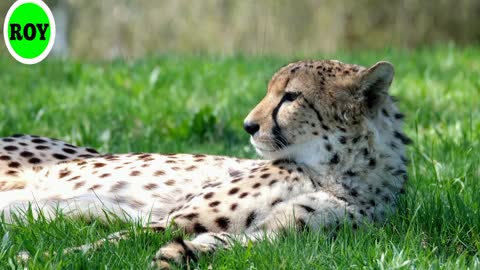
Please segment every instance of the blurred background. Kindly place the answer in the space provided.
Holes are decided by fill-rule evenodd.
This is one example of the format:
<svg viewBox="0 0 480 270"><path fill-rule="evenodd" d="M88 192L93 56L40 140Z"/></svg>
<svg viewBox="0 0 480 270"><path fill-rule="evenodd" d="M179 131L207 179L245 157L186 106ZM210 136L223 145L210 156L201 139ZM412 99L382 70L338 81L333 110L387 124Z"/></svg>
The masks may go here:
<svg viewBox="0 0 480 270"><path fill-rule="evenodd" d="M364 49L376 49L388 47L403 48L414 48L452 41L459 46L480 41L480 1L476 0L357 0L300 0L296 1L282 0L206 0L202 1L180 0L112 0L92 1L70 0L47 0L46 2L52 9L57 22L57 38L54 50L56 55L85 59L137 58L147 54L171 52L188 53L267 55L290 55L337 52L341 50ZM1 0L0 13L4 16L14 0Z"/></svg>

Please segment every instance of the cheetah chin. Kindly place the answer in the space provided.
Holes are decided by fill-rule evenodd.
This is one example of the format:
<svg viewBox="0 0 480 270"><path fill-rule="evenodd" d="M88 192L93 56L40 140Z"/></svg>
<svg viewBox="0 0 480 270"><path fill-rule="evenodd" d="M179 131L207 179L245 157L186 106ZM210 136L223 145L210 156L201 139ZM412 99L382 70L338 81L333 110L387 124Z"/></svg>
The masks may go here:
<svg viewBox="0 0 480 270"><path fill-rule="evenodd" d="M271 147L270 149L266 146L256 142L251 136L250 141L256 152L260 156L266 159L271 160L294 160L298 161L300 160L304 161L310 157L318 155L318 152L313 152L310 150L317 148L317 145L322 142L310 142L301 144L289 145L281 148L275 147Z"/></svg>

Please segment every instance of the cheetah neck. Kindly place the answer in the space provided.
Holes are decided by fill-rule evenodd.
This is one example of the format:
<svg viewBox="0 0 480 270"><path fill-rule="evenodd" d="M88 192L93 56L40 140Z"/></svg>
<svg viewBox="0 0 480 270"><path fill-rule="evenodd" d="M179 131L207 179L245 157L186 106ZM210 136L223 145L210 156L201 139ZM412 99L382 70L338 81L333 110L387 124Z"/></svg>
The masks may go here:
<svg viewBox="0 0 480 270"><path fill-rule="evenodd" d="M407 177L406 167L405 146L408 142L408 138L401 132L401 121L397 121L394 116L397 112L392 104L386 115L381 112L374 118L365 120L359 127L342 132L331 134L326 138L320 138L306 144L296 146L291 151L291 159L307 168L309 173L309 177L323 187L362 183L371 187L381 186L388 189L393 193L397 193L402 190L403 185Z"/></svg>

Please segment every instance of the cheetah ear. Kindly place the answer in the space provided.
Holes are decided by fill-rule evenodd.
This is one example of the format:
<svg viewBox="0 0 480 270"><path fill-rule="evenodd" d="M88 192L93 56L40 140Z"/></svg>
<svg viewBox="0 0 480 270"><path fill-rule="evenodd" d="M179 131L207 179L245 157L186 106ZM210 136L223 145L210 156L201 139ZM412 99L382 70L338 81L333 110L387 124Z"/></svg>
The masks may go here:
<svg viewBox="0 0 480 270"><path fill-rule="evenodd" d="M369 110L374 111L382 104L388 95L388 89L392 82L394 75L394 69L392 64L386 61L382 61L377 63L371 67L365 70L361 76L360 87L361 98Z"/></svg>

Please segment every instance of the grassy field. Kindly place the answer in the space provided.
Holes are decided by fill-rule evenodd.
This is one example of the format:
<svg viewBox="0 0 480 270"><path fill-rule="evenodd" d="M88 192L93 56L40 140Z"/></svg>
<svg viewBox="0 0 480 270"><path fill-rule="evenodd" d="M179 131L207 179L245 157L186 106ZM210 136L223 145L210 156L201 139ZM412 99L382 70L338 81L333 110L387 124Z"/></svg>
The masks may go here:
<svg viewBox="0 0 480 270"><path fill-rule="evenodd" d="M347 227L334 238L323 232L307 232L300 234L288 234L274 243L264 242L244 248L239 246L231 250L203 256L191 269L290 269L369 268L380 269L409 268L480 269L480 48L441 47L409 51L386 50L374 52L341 53L330 55L309 55L308 58L332 58L369 66L382 59L391 61L396 66L396 77L391 91L401 100L400 107L407 115L406 132L415 142L409 150L410 178L406 194L401 198L398 211L387 223L351 232ZM273 57L223 57L166 55L147 58L133 62L118 62L94 64L71 60L51 60L35 66L21 65L6 57L0 58L0 136L16 133L30 133L60 138L76 144L93 146L105 152L145 151L150 152L182 152L220 154L254 158L254 152L248 143L248 136L242 129L243 119L264 94L267 81L279 66L296 59ZM19 250L28 250L34 257L25 265L32 269L145 269L157 248L171 239L176 232L161 234L140 231L138 225L112 221L112 225L60 218L50 223L39 220L9 227L9 237L4 237L0 247L0 269L15 269L22 267L13 258ZM60 252L65 248L96 240L120 229L128 229L134 231L134 237L115 246L107 245L96 252L45 257L42 252ZM0 237L6 233L6 226L0 226Z"/></svg>

